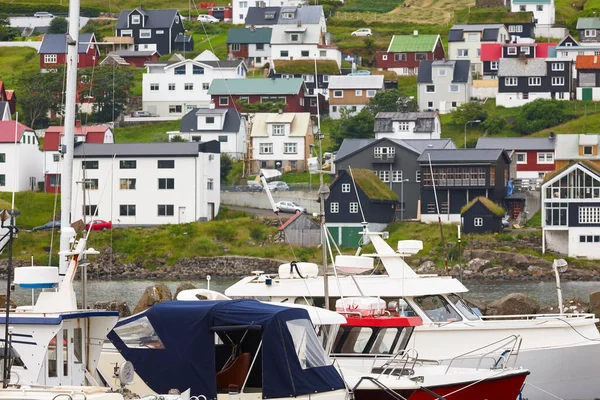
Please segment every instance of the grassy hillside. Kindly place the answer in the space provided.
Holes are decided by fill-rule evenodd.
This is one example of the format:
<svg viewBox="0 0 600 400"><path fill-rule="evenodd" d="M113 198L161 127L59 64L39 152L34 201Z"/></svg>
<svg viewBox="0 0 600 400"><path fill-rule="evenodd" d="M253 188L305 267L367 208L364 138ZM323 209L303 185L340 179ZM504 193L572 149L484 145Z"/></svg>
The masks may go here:
<svg viewBox="0 0 600 400"><path fill-rule="evenodd" d="M39 56L35 49L27 47L0 47L0 78L5 84L7 89L14 89L18 82L18 75L24 72L34 71L39 69Z"/></svg>
<svg viewBox="0 0 600 400"><path fill-rule="evenodd" d="M122 9L132 9L141 5L140 1L134 0L113 0L109 1L103 0L81 0L81 6L94 8L106 12L118 13ZM145 8L149 9L160 8L178 8L182 14L187 17L189 8L190 1L186 0L171 0L167 2L160 0L146 0L142 2ZM60 5L64 6L68 5L68 0L44 0L26 1L22 0L14 3L28 4L35 3L38 7L39 11L46 11L43 6L52 5ZM226 0L210 0L218 5L227 5L230 3ZM195 14L194 2L200 11L200 1L192 1L192 14Z"/></svg>
<svg viewBox="0 0 600 400"><path fill-rule="evenodd" d="M138 125L120 128L115 128L115 141L118 143L153 142L167 142L168 140L167 131L171 131L178 130L180 125L180 121L170 121L166 122L162 122L152 124Z"/></svg>

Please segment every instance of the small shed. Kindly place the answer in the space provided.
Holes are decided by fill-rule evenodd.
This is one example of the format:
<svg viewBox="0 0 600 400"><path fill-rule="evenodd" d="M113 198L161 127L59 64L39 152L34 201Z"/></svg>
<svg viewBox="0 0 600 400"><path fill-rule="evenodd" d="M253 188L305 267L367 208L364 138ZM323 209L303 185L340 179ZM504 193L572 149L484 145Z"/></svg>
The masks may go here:
<svg viewBox="0 0 600 400"><path fill-rule="evenodd" d="M194 45L194 40L192 36L190 35L179 33L179 35L175 38L174 49L176 51L193 51Z"/></svg>
<svg viewBox="0 0 600 400"><path fill-rule="evenodd" d="M462 208L461 213L462 224L464 233L473 233L500 232L502 229L502 219L505 214L505 210L499 205L485 197L477 197Z"/></svg>
<svg viewBox="0 0 600 400"><path fill-rule="evenodd" d="M279 229L279 230L284 236L287 242L293 245L298 245L304 247L309 247L318 246L321 242L321 231L319 225L306 214L304 213L296 213L283 224Z"/></svg>

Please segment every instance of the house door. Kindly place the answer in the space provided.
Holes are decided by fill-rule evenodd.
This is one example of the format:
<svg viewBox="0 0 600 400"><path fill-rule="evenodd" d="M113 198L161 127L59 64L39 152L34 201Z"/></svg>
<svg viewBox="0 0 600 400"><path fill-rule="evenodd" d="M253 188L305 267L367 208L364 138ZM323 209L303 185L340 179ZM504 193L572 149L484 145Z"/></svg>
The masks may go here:
<svg viewBox="0 0 600 400"><path fill-rule="evenodd" d="M179 207L179 214L178 223L180 224L185 223L187 222L186 215L186 207Z"/></svg>
<svg viewBox="0 0 600 400"><path fill-rule="evenodd" d="M582 91L582 100L593 100L593 97L592 88L583 88Z"/></svg>
<svg viewBox="0 0 600 400"><path fill-rule="evenodd" d="M342 242L341 244L343 247L354 248L358 247L359 242L361 238L361 232L363 231L362 227L342 227Z"/></svg>
<svg viewBox="0 0 600 400"><path fill-rule="evenodd" d="M208 203L208 220L213 220L215 217L214 203Z"/></svg>
<svg viewBox="0 0 600 400"><path fill-rule="evenodd" d="M30 189L31 191L35 191L36 189L36 179L35 177L31 177L29 178L30 184Z"/></svg>
<svg viewBox="0 0 600 400"><path fill-rule="evenodd" d="M446 101L440 101L439 111L442 112L444 112L446 109Z"/></svg>

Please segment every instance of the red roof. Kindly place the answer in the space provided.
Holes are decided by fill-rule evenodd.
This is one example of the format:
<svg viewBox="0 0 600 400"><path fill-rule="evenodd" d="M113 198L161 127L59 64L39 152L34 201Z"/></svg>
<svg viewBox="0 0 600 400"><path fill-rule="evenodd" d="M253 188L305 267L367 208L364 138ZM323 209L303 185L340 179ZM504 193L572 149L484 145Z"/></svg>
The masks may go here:
<svg viewBox="0 0 600 400"><path fill-rule="evenodd" d="M551 47L555 47L558 45L555 43L537 43L536 52L536 58L547 58L548 56L549 48Z"/></svg>
<svg viewBox="0 0 600 400"><path fill-rule="evenodd" d="M111 128L107 125L82 126L76 125L74 135L86 135L90 133L104 133ZM64 126L51 126L46 129L45 133L58 133L63 134Z"/></svg>
<svg viewBox="0 0 600 400"><path fill-rule="evenodd" d="M74 134L77 136L85 136L85 143L104 143L104 133L111 128L107 125L83 126L77 125L79 126L75 126L75 130ZM64 126L50 126L45 132L43 151L57 151L60 141L60 136L64 134Z"/></svg>
<svg viewBox="0 0 600 400"><path fill-rule="evenodd" d="M481 53L480 57L481 61L498 61L502 56L502 45L499 43L485 43L481 45Z"/></svg>
<svg viewBox="0 0 600 400"><path fill-rule="evenodd" d="M302 215L302 213L295 213L293 216L288 219L285 223L280 226L279 231L282 231L294 221Z"/></svg>
<svg viewBox="0 0 600 400"><path fill-rule="evenodd" d="M7 101L9 101L13 99L14 95L14 90L6 90L6 95Z"/></svg>
<svg viewBox="0 0 600 400"><path fill-rule="evenodd" d="M0 121L0 143L15 143L15 126L16 124L17 137L17 141L20 139L24 131L32 131L34 130L18 122L14 121Z"/></svg>
<svg viewBox="0 0 600 400"><path fill-rule="evenodd" d="M600 56L590 55L579 55L576 59L576 69L600 69Z"/></svg>

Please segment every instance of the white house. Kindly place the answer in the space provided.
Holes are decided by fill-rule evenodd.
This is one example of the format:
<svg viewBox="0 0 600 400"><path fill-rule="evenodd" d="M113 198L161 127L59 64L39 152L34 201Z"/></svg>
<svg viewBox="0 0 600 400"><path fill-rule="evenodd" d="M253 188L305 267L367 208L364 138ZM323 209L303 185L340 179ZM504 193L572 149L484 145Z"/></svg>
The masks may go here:
<svg viewBox="0 0 600 400"><path fill-rule="evenodd" d="M333 59L341 67L342 56L341 52L337 47L325 44L324 37L319 25L313 24L300 24L298 25L276 25L272 27L271 44L271 56L273 60L279 59L292 60L307 59L311 60L316 59L322 60Z"/></svg>
<svg viewBox="0 0 600 400"><path fill-rule="evenodd" d="M20 123L12 121L0 121L0 192L25 191L37 189L37 183L43 178L42 169L43 155L39 148L39 141L34 130Z"/></svg>
<svg viewBox="0 0 600 400"><path fill-rule="evenodd" d="M555 23L555 9L554 0L513 0L510 2L511 6L511 12L532 12L537 25L551 25Z"/></svg>
<svg viewBox="0 0 600 400"><path fill-rule="evenodd" d="M249 28L253 27L257 28L262 27L272 27L276 25L290 25L294 26L307 25L319 25L322 32L326 33L326 20L323 7L319 5L300 5L301 1L299 1L297 6L288 5L283 7L279 6L273 6L269 7L260 5L255 7L250 7L246 15L245 22L245 26Z"/></svg>
<svg viewBox="0 0 600 400"><path fill-rule="evenodd" d="M399 139L440 139L441 131L441 125L439 113L434 111L430 112L378 112L375 119L375 126L374 130L376 139L386 138Z"/></svg>
<svg viewBox="0 0 600 400"><path fill-rule="evenodd" d="M232 8L232 20L233 24L244 24L248 11L250 7L257 7L261 8L263 7L296 6L299 4L304 4L306 1L292 0L234 0L231 2Z"/></svg>
<svg viewBox="0 0 600 400"><path fill-rule="evenodd" d="M313 143L313 129L310 113L258 113L250 116L251 126L251 168L255 173L262 168L275 169L281 169L291 171L307 171L307 163Z"/></svg>
<svg viewBox="0 0 600 400"><path fill-rule="evenodd" d="M471 63L471 72L483 74L483 67L481 59L481 43L503 43L510 38L507 28L502 24L473 24L471 25L454 25L451 29L448 36L448 56L449 60L469 60Z"/></svg>
<svg viewBox="0 0 600 400"><path fill-rule="evenodd" d="M543 253L547 249L563 254L569 257L585 257L591 259L600 259L600 177L597 166L588 161L579 161L565 166L542 185L541 195L542 207L542 247Z"/></svg>
<svg viewBox="0 0 600 400"><path fill-rule="evenodd" d="M74 179L73 198L79 200L72 203L72 220L82 219L85 211L87 221L94 217L111 222L115 225L147 225L176 224L212 220L218 214L220 201L220 147L217 141L198 143L173 143L77 144L74 150L74 176L82 179ZM86 190L86 201L85 210L81 200L83 191L82 184L75 183L84 179L87 181L89 186Z"/></svg>
<svg viewBox="0 0 600 400"><path fill-rule="evenodd" d="M143 109L159 116L172 116L181 117L194 108L208 107L210 100L208 90L213 79L244 79L248 70L243 60L219 60L210 51L206 51L192 60L146 62L147 72L143 74L142 93Z"/></svg>
<svg viewBox="0 0 600 400"><path fill-rule="evenodd" d="M219 141L221 153L226 153L236 159L241 159L246 152L247 128L246 119L234 108L221 108L217 109L213 105L207 109L195 109L189 112L182 118L179 131L175 131L167 132L170 140L177 135L189 141L196 142L206 142L214 140Z"/></svg>

